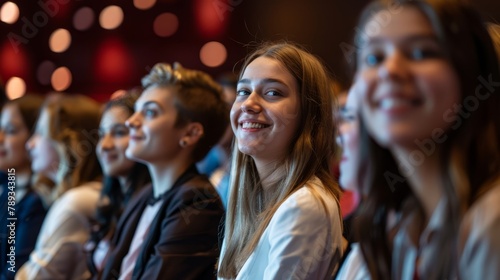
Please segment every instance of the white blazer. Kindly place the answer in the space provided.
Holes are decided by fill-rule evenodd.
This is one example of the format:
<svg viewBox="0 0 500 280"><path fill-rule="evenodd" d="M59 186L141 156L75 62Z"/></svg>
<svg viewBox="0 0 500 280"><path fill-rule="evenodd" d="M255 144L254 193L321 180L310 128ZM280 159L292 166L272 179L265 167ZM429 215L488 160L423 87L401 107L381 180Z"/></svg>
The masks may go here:
<svg viewBox="0 0 500 280"><path fill-rule="evenodd" d="M342 256L342 229L338 202L326 194L320 186L321 182L317 177L307 183L308 187L304 186L291 195L277 210L261 237L258 244L241 269L236 278L240 280L271 279L330 279L338 266ZM314 188L320 195L325 205L326 209L318 198L313 195L310 188ZM221 257L224 253L224 245L223 247Z"/></svg>

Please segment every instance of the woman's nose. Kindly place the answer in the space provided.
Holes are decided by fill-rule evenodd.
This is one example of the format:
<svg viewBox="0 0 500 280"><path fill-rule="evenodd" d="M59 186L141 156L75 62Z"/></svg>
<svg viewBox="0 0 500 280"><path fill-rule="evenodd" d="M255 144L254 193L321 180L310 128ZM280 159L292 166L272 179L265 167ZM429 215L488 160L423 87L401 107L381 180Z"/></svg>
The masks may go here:
<svg viewBox="0 0 500 280"><path fill-rule="evenodd" d="M125 125L129 128L136 128L140 126L139 115L138 117L138 112L136 112L125 121Z"/></svg>
<svg viewBox="0 0 500 280"><path fill-rule="evenodd" d="M244 112L249 113L258 113L260 112L262 108L260 103L260 99L257 93L253 92L242 102L241 106L241 110Z"/></svg>

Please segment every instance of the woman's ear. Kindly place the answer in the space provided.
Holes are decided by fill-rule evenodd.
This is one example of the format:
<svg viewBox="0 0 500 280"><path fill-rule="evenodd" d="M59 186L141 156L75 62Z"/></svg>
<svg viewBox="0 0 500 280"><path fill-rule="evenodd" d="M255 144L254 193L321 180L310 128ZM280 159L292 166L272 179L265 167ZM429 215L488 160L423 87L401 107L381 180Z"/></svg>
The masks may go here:
<svg viewBox="0 0 500 280"><path fill-rule="evenodd" d="M184 136L180 138L179 145L182 147L187 147L193 145L195 145L203 135L204 133L204 129L202 124L198 122L194 122L187 124Z"/></svg>

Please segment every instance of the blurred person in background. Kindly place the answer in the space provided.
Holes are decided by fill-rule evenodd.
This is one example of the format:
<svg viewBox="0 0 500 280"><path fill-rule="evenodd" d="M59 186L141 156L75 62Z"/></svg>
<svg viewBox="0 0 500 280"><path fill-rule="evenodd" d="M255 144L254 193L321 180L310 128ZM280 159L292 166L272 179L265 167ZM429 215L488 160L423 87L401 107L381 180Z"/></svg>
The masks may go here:
<svg viewBox="0 0 500 280"><path fill-rule="evenodd" d="M98 136L98 131L100 116L100 105L86 96L78 95L64 95L55 99L46 101L40 112L35 131L26 145L32 159L31 166L33 171L43 175L55 182L55 187L47 191L47 201L53 201L44 221L33 252L31 253L29 261L24 264L16 275L16 279L86 279L90 277L83 248L84 243L89 239L91 225L97 205L101 188L101 169L95 153Z"/></svg>
<svg viewBox="0 0 500 280"><path fill-rule="evenodd" d="M225 207L227 207L227 203L229 194L229 176L231 151L234 135L229 123L222 137L217 144L217 145L212 148L204 159L196 164L201 174L205 174L210 177L210 182L214 185L220 196ZM223 100L227 105L229 110L232 106L236 97L236 89L238 78L238 76L232 73L228 73L221 76L217 81L222 86L223 92Z"/></svg>
<svg viewBox="0 0 500 280"><path fill-rule="evenodd" d="M125 152L129 144L130 134L125 122L134 112L134 105L141 92L137 90L132 90L106 103L103 111L99 128L99 141L97 145L97 155L103 170L104 179L90 238L86 245L87 257L89 268L94 277L98 276L106 260L110 248L110 241L115 231L117 223L127 204L151 181L147 167L143 164L132 160L126 157Z"/></svg>
<svg viewBox="0 0 500 280"><path fill-rule="evenodd" d="M7 176L0 189L0 219L1 223L0 232L0 259L2 264L0 279L13 279L20 267L27 261L34 246L43 221L47 211L39 194L33 189L34 177L31 168L31 159L26 148L26 144L34 129L39 110L43 102L43 97L29 94L5 103L2 108L0 122L0 171ZM15 219L15 227L9 228L12 221L8 219ZM12 254L16 260L10 264ZM11 246L15 247L15 251L11 252Z"/></svg>
<svg viewBox="0 0 500 280"><path fill-rule="evenodd" d="M475 9L464 1L414 1L375 1L364 10L358 26L360 31L357 35L356 72L353 83L359 97L360 123L360 143L364 174L358 182L364 200L358 214L357 232L364 261L372 279L500 279L500 206L500 120L498 113L500 102L498 87L500 79L499 62L485 24ZM378 24L379 32L368 31Z"/></svg>

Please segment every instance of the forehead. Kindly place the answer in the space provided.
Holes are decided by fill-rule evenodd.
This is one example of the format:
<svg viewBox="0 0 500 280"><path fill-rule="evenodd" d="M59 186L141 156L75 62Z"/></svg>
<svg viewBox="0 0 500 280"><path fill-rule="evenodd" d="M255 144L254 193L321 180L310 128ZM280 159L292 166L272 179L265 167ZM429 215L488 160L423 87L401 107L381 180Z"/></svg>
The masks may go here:
<svg viewBox="0 0 500 280"><path fill-rule="evenodd" d="M244 72L242 77L246 79L250 79L254 80L272 78L277 78L284 81L292 84L295 80L291 73L277 60L272 58L262 56L253 60L246 68Z"/></svg>
<svg viewBox="0 0 500 280"><path fill-rule="evenodd" d="M167 107L173 105L175 88L171 86L160 87L158 86L151 86L144 90L140 97L136 102L135 106L137 110L137 108L144 105L145 103L152 102L158 103L159 105Z"/></svg>
<svg viewBox="0 0 500 280"><path fill-rule="evenodd" d="M1 114L1 120L2 122L6 122L7 120L11 122L17 122L21 123L22 121L21 114L19 109L17 105L13 104L6 104L3 108Z"/></svg>
<svg viewBox="0 0 500 280"><path fill-rule="evenodd" d="M347 94L345 106L352 109L357 109L358 107L358 98L356 92L353 90L352 90Z"/></svg>
<svg viewBox="0 0 500 280"><path fill-rule="evenodd" d="M104 112L101 121L101 126L106 126L111 125L117 123L124 123L129 116L129 114L127 110L121 106L113 106Z"/></svg>
<svg viewBox="0 0 500 280"><path fill-rule="evenodd" d="M435 33L429 21L423 13L415 7L409 6L403 6L402 8L396 11L386 10L385 9L374 13L367 21L363 27L362 36L369 40L375 38L383 40L397 40L416 35L421 36L434 35Z"/></svg>

